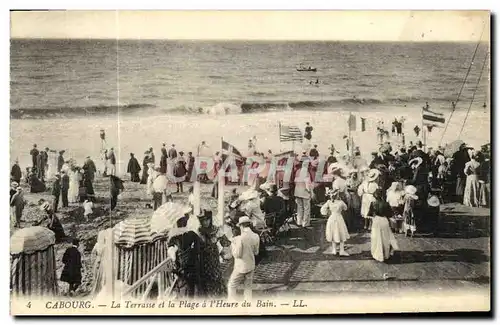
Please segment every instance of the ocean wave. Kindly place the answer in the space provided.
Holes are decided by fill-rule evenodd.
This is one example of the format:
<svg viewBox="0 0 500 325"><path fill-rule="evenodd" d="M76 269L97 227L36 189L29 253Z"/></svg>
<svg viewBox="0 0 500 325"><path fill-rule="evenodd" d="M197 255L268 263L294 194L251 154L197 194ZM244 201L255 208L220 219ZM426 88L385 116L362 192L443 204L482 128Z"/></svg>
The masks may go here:
<svg viewBox="0 0 500 325"><path fill-rule="evenodd" d="M233 103L231 102L220 102L211 106L182 105L174 107L163 107L159 108L155 105L144 103L136 103L124 105L101 105L85 107L63 107L49 108L15 109L11 109L11 118L15 119L28 118L59 117L103 115L116 114L119 107L121 113L136 113L146 109L155 109L163 114L198 115L220 115L243 114L253 114L263 112L283 111L328 110L336 110L355 109L363 107L369 108L378 105L402 105L411 104L420 105L427 100L418 97L410 96L400 96L398 97L384 99L372 98L358 98L356 97L325 100L291 101L275 102L270 101ZM446 102L452 100L452 98L444 98L440 99L433 99L432 102Z"/></svg>
<svg viewBox="0 0 500 325"><path fill-rule="evenodd" d="M132 103L134 104L112 105L104 105L86 106L74 107L68 106L64 107L42 108L18 109L11 109L10 114L11 119L27 119L56 118L85 116L100 115L116 114L119 109L124 112L137 111L135 110L141 109L154 108L155 105L144 103Z"/></svg>

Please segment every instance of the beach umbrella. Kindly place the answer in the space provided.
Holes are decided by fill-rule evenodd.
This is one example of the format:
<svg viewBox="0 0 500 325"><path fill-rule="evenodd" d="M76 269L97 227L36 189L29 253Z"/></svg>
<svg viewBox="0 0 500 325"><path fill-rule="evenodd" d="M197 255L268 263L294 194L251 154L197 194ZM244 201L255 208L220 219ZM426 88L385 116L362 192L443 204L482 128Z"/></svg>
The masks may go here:
<svg viewBox="0 0 500 325"><path fill-rule="evenodd" d="M55 235L52 231L44 227L36 226L21 229L17 231L12 235L10 243L10 250L11 254L18 254L20 253L31 254L37 251L42 251L51 245L55 244Z"/></svg>
<svg viewBox="0 0 500 325"><path fill-rule="evenodd" d="M172 228L176 227L176 222L187 213L191 211L190 207L181 203L167 202L159 207L153 214L151 221L151 232L159 234L166 234Z"/></svg>
<svg viewBox="0 0 500 325"><path fill-rule="evenodd" d="M446 145L444 149L443 155L446 156L450 157L454 155L453 154L459 150L461 145L465 144L464 141L460 140L456 140Z"/></svg>
<svg viewBox="0 0 500 325"><path fill-rule="evenodd" d="M151 242L153 239L151 232L151 227L150 223L149 218L145 217L135 217L133 218L126 219L119 223L113 228L114 236L114 240L115 244L119 245L123 245L127 247L131 247L140 244Z"/></svg>

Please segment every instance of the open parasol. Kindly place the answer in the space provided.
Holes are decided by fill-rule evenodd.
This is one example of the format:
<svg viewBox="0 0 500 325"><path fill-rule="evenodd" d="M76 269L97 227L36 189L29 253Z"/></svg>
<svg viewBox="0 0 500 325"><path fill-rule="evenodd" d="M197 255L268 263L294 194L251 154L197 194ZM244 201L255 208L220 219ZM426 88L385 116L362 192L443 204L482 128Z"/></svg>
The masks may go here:
<svg viewBox="0 0 500 325"><path fill-rule="evenodd" d="M154 239L151 232L151 226L149 218L143 217L137 217L124 220L116 225L113 229L114 234L114 238L115 244L119 245L123 245L129 247L150 242Z"/></svg>
<svg viewBox="0 0 500 325"><path fill-rule="evenodd" d="M168 231L176 226L176 222L187 213L191 211L191 208L188 206L183 204L171 202L167 202L158 208L153 214L151 221L151 233L164 234L168 233Z"/></svg>
<svg viewBox="0 0 500 325"><path fill-rule="evenodd" d="M21 229L17 231L12 235L10 243L11 248L10 249L11 254L21 254L19 253L31 254L35 252L44 250L55 243L55 235L52 231L44 227L36 226Z"/></svg>
<svg viewBox="0 0 500 325"><path fill-rule="evenodd" d="M456 140L446 145L444 149L443 155L446 157L452 157L454 153L458 151L459 150L461 145L465 144L464 141L460 140Z"/></svg>

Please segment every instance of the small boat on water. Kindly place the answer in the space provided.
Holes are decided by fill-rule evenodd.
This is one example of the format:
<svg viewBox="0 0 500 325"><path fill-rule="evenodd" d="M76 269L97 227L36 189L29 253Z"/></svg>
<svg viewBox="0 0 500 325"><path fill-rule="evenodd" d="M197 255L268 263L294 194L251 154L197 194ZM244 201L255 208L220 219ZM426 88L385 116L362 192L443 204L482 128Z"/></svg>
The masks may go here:
<svg viewBox="0 0 500 325"><path fill-rule="evenodd" d="M307 66L303 66L303 64L300 64L297 68L296 66L296 70L300 72L316 72L317 70L317 68L311 66L305 67Z"/></svg>

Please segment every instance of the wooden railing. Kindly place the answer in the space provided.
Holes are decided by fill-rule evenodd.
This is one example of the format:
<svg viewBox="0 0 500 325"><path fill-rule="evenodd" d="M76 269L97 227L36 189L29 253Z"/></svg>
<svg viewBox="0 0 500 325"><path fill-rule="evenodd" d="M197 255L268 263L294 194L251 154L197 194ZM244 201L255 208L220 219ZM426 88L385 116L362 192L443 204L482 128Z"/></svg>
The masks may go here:
<svg viewBox="0 0 500 325"><path fill-rule="evenodd" d="M166 259L159 264L154 268L137 281L129 288L124 292L123 296L132 296L136 295L139 288L144 284L146 284L146 288L144 292L142 292L142 300L147 300L152 289L154 284L156 283L158 288L158 300L163 300L163 299L172 297L172 293L174 288L177 281L177 276L173 274L171 264L172 266L172 259Z"/></svg>

